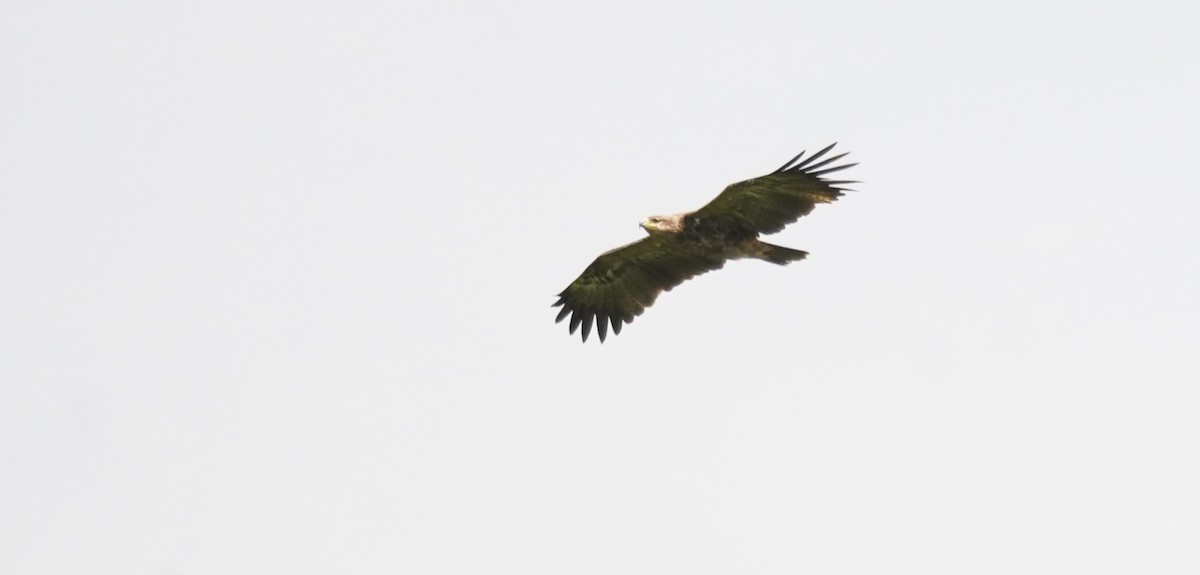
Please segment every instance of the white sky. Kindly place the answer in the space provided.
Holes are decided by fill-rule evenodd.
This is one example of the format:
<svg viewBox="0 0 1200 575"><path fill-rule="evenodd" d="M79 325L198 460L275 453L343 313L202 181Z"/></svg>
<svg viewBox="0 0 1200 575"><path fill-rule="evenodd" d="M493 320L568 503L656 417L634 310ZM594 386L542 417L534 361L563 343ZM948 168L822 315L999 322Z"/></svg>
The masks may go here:
<svg viewBox="0 0 1200 575"><path fill-rule="evenodd" d="M694 573L1180 573L1200 573L1200 279L1196 158L1200 148L1200 8L1185 2L777 2L725 7L658 3L242 2L15 2L0 13L0 573L284 573L527 574ZM788 269L742 261L677 288L605 345L568 336L549 304L598 253L637 238L642 217L697 208L731 182L767 173L795 154L837 140L861 165L847 172L861 190L769 240L813 253Z"/></svg>

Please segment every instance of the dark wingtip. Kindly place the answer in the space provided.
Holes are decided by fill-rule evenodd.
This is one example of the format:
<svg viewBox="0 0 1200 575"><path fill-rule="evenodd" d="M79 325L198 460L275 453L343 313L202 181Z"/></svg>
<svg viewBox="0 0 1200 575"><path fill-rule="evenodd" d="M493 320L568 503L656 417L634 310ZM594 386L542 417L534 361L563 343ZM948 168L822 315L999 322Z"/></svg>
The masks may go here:
<svg viewBox="0 0 1200 575"><path fill-rule="evenodd" d="M836 142L827 146L811 156L806 160L788 169L791 170L801 171L809 165L820 158L835 146L838 144Z"/></svg>
<svg viewBox="0 0 1200 575"><path fill-rule="evenodd" d="M579 310L575 310L571 315L571 318L569 328L569 334L573 335L578 328L583 318L583 314Z"/></svg>
<svg viewBox="0 0 1200 575"><path fill-rule="evenodd" d="M798 161L802 157L803 157L806 151L801 151L801 152L777 169L772 173L779 173L784 171L788 169L793 163Z"/></svg>
<svg viewBox="0 0 1200 575"><path fill-rule="evenodd" d="M822 161L815 164L810 165L805 168L808 173L813 173L814 170L821 167L836 161L840 159L848 154L848 152L844 152L830 157Z"/></svg>
<svg viewBox="0 0 1200 575"><path fill-rule="evenodd" d="M589 336L593 325L594 315L590 311L585 313L582 323L582 339L585 343Z"/></svg>
<svg viewBox="0 0 1200 575"><path fill-rule="evenodd" d="M811 172L807 172L813 176L820 176L842 170L850 168L859 164L857 162L824 169L819 171Z"/></svg>
<svg viewBox="0 0 1200 575"><path fill-rule="evenodd" d="M560 323L565 317L571 313L571 309L568 307L563 307L556 316L555 323Z"/></svg>

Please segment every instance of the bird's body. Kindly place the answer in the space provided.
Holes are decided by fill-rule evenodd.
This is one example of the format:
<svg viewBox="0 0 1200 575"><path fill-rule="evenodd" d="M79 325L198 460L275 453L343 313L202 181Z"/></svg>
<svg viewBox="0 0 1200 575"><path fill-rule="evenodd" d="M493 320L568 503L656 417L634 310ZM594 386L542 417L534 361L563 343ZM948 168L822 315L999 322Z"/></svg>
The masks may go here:
<svg viewBox="0 0 1200 575"><path fill-rule="evenodd" d="M697 217L693 212L667 216L652 216L640 225L652 236L659 235L670 248L682 252L694 252L697 256L706 255L725 261L734 259L755 258L782 264L801 259L807 254L801 251L768 244L757 239L758 234L726 219Z"/></svg>
<svg viewBox="0 0 1200 575"><path fill-rule="evenodd" d="M653 303L659 294L696 275L721 268L727 260L753 258L781 265L806 258L807 252L764 243L758 239L759 234L779 232L786 225L809 213L817 204L835 201L845 190L837 186L854 182L825 180L820 176L856 165L848 164L818 170L846 154L839 155L817 162L833 145L800 162L803 152L771 174L730 185L712 201L699 210L667 216L653 216L640 223L649 237L603 253L562 293L554 306L562 306L556 322L571 316L570 333L582 326L582 340L586 341L594 322L603 343L610 323L615 334Z"/></svg>

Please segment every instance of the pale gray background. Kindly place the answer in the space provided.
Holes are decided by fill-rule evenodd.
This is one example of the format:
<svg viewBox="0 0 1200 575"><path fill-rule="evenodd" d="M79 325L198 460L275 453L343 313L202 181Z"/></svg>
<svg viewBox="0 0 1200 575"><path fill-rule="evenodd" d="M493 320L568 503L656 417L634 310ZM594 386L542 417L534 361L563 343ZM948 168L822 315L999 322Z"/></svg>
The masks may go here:
<svg viewBox="0 0 1200 575"><path fill-rule="evenodd" d="M715 4L510 2L16 2L0 13L0 573L390 573L435 574L784 573L1200 573L1199 233L1200 71L1194 2L794 2ZM744 261L680 287L604 346L568 336L549 303L601 251L640 237L642 217L696 208L732 181L769 172L795 153L836 141L856 160L860 192L818 211L771 241L812 251L810 260L785 268Z"/></svg>

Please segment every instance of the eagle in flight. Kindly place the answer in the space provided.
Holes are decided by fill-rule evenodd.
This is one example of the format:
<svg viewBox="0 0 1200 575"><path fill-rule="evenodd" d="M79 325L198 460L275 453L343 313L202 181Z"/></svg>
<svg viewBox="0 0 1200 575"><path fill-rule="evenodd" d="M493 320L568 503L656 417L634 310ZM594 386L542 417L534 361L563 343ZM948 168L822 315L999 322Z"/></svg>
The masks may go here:
<svg viewBox="0 0 1200 575"><path fill-rule="evenodd" d="M781 265L806 258L807 252L765 243L758 239L759 234L773 234L812 211L817 204L833 202L849 189L841 187L858 181L829 181L823 176L857 165L853 163L825 167L844 157L845 153L822 159L835 143L804 159L804 151L772 173L730 185L706 205L695 211L666 216L651 216L639 224L649 235L640 240L603 253L561 293L552 307L562 306L555 323L570 317L569 331L572 335L582 325L582 339L585 343L595 323L601 343L605 340L610 323L615 334L654 303L658 295L697 275L721 268L728 259L754 258Z"/></svg>

